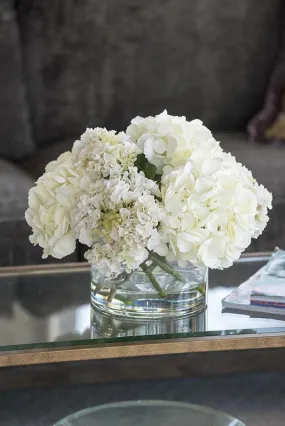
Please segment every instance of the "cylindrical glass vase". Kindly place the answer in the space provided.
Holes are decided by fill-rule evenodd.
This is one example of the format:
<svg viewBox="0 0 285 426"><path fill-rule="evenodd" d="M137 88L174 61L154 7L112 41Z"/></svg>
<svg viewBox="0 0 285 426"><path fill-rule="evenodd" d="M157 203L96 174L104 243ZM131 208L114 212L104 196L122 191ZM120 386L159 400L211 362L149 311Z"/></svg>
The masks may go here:
<svg viewBox="0 0 285 426"><path fill-rule="evenodd" d="M175 318L171 317L153 319L137 318L110 315L103 313L96 309L91 309L91 339L108 338L131 337L145 336L174 335L185 333L200 333L206 331L206 310L196 315L186 316L179 316Z"/></svg>
<svg viewBox="0 0 285 426"><path fill-rule="evenodd" d="M158 286L154 286L145 272L139 269L131 274L123 274L115 279L109 279L100 275L94 265L92 266L91 295L92 308L105 314L119 317L145 319L157 319L169 317L175 317L187 315L195 315L204 310L207 302L208 275L208 271L206 267L198 267L190 264L183 268L173 265L172 266L183 279L179 279L161 269L157 266L151 273Z"/></svg>

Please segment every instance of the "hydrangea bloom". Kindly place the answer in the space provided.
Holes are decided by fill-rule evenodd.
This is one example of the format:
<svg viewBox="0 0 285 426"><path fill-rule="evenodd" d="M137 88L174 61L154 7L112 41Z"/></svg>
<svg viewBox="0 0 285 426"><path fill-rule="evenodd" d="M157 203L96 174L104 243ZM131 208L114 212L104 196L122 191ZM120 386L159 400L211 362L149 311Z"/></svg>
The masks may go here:
<svg viewBox="0 0 285 426"><path fill-rule="evenodd" d="M162 174L164 166L171 166L175 167L182 166L192 157L196 157L201 158L201 154L208 156L215 152L222 152L219 144L213 137L209 129L204 126L200 120L193 120L188 122L185 117L178 117L169 115L165 111L158 115L145 118L139 117L134 118L127 129L127 133L137 144L142 151L149 162L157 167L157 173Z"/></svg>
<svg viewBox="0 0 285 426"><path fill-rule="evenodd" d="M263 186L259 186L246 168L235 162L234 157L222 156L213 158L211 163L207 160L197 166L194 162L188 162L184 167L176 168L163 176L161 190L166 214L162 221L160 233L169 246L168 258L183 263L187 261L204 264L209 267L222 269L231 265L249 245L252 237L257 237L263 230L268 219L267 212L271 205L271 195Z"/></svg>
<svg viewBox="0 0 285 426"><path fill-rule="evenodd" d="M108 131L103 128L88 128L83 134L80 139L75 142L72 151L74 164L77 167L84 170L92 175L93 180L99 179L111 175L118 175L132 167L136 161L137 155L140 151L137 145L123 132L117 133L114 131Z"/></svg>
<svg viewBox="0 0 285 426"><path fill-rule="evenodd" d="M148 257L148 244L162 217L162 211L154 196L160 194L157 185L146 177L134 167L119 177L99 180L90 186L89 190L80 197L80 201L73 211L73 225L76 235L80 242L92 248L86 254L87 260L95 264L102 274L107 276L120 274L124 271L129 273L138 268Z"/></svg>
<svg viewBox="0 0 285 426"><path fill-rule="evenodd" d="M260 236L268 220L268 211L271 207L272 196L262 185L258 185L251 173L229 154L224 153L219 144L200 120L187 121L184 117L174 117L164 112L154 117L135 117L124 134L100 128L88 129L74 145L72 151L64 154L47 166L46 171L29 194L29 207L26 213L26 218L33 231L31 241L44 249L44 257L51 255L59 259L74 251L76 239L89 248L85 256L90 263L95 263L101 274L114 277L124 272L131 273L158 254L157 262L165 262L164 256L171 261L201 263L211 268L224 268L230 266L250 243L251 239ZM168 271L171 266L164 265Z"/></svg>
<svg viewBox="0 0 285 426"><path fill-rule="evenodd" d="M66 152L56 160L47 165L45 174L37 181L36 186L29 191L29 207L26 212L25 216L28 224L32 227L33 233L30 238L31 243L37 244L43 248L43 259L50 255L56 258L60 259L72 253L75 249L75 236L71 224L71 219L70 212L78 202L79 194L88 183L88 177L83 170L76 169L72 161L72 156L70 152Z"/></svg>

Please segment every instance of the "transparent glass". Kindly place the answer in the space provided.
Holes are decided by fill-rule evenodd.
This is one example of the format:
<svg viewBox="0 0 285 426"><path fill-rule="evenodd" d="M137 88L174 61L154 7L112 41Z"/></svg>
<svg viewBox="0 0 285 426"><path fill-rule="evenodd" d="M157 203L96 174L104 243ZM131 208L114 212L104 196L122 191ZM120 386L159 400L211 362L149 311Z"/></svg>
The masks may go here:
<svg viewBox="0 0 285 426"><path fill-rule="evenodd" d="M171 317L195 315L204 310L206 306L208 282L208 272L206 267L196 267L192 265L182 268L177 265L173 264L172 267L183 277L183 281L164 271L157 266L152 272L153 276L159 285L161 290L154 287L147 276L142 270L138 270L129 275L123 274L119 277L115 279L109 279L100 275L95 266L92 267L91 292L91 303L94 309L105 314L120 317L155 319Z"/></svg>
<svg viewBox="0 0 285 426"><path fill-rule="evenodd" d="M218 411L204 407L185 403L166 401L132 401L103 405L84 410L76 413L58 422L53 426L136 426L172 426L176 425L183 426L245 426L242 422L228 415Z"/></svg>
<svg viewBox="0 0 285 426"><path fill-rule="evenodd" d="M42 265L6 268L0 268L0 359L3 363L12 362L6 354L20 351L24 354L32 353L37 348L49 349L53 348L64 352L65 348L78 347L79 351L87 347L115 343L129 343L142 342L142 344L166 339L170 342L174 339L190 339L198 337L202 340L214 341L218 335L226 338L239 335L242 340L254 335L261 343L262 349L271 348L272 340L262 338L270 333L275 342L279 345L285 333L285 316L250 312L223 308L220 301L267 263L270 258L270 253L249 253L243 255L232 267L224 270L209 270L209 288L207 298L207 311L187 317L167 317L154 320L150 318L133 318L111 315L112 322L105 318L104 310L99 312L90 304L90 265L86 263ZM96 322L90 319L92 311L97 311Z"/></svg>
<svg viewBox="0 0 285 426"><path fill-rule="evenodd" d="M103 313L95 309L91 309L91 339L108 338L130 337L147 336L152 336L187 333L190 329L192 333L203 333L206 329L206 322L207 314L206 310L194 316L184 316L175 318L171 317L153 320L152 319L136 318L132 318L119 316L119 317Z"/></svg>

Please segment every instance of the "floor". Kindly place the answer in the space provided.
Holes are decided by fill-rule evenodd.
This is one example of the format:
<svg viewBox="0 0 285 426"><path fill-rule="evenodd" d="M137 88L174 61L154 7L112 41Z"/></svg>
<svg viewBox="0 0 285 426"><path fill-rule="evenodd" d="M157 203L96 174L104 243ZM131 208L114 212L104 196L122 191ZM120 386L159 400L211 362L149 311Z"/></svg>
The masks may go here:
<svg viewBox="0 0 285 426"><path fill-rule="evenodd" d="M40 389L0 392L0 426L51 426L59 419L75 411L98 404L123 400L150 399L186 401L205 405L225 411L239 418L248 426L285 426L285 374L273 373L271 374L254 374L230 375L220 377L183 379L175 380L119 383L100 385L94 385L52 389Z"/></svg>

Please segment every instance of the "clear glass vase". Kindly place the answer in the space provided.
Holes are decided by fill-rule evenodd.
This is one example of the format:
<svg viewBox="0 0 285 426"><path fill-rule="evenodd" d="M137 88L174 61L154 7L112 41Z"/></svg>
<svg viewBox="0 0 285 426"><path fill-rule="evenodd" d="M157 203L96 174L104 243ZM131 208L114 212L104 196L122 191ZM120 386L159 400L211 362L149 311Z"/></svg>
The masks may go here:
<svg viewBox="0 0 285 426"><path fill-rule="evenodd" d="M206 267L199 267L189 264L185 269L171 263L171 267L177 272L175 277L158 266L152 269L151 276L146 274L143 270L139 269L131 274L122 274L115 279L106 278L98 273L96 266L92 265L91 296L91 302L93 309L107 315L119 317L143 319L156 319L188 315L195 315L204 310L207 302L208 275L208 271Z"/></svg>
<svg viewBox="0 0 285 426"><path fill-rule="evenodd" d="M154 320L151 318L147 319L143 318L132 318L107 314L103 313L96 309L91 309L91 339L108 338L150 336L154 336L174 334L193 333L200 333L206 331L206 323L207 319L205 310L195 315L185 316L158 318Z"/></svg>

